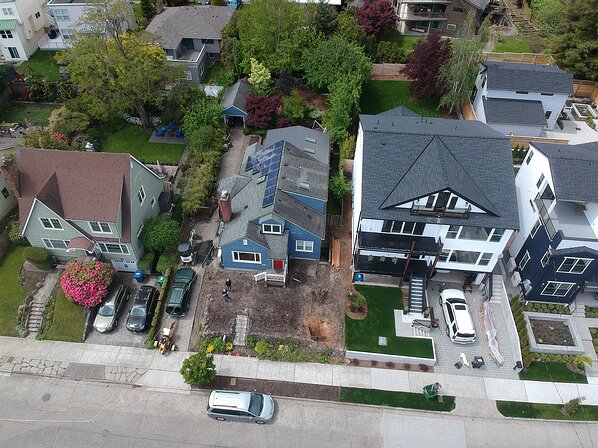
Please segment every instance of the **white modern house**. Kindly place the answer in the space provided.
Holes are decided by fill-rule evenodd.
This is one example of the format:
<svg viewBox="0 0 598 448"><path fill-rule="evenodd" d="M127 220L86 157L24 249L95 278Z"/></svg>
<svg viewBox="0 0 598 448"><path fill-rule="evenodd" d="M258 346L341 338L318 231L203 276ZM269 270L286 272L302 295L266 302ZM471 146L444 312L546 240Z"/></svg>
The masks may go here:
<svg viewBox="0 0 598 448"><path fill-rule="evenodd" d="M473 106L478 119L505 135L540 136L544 130L553 130L567 99L573 92L573 75L565 72L556 66L535 64L487 61L482 64L482 68L477 77L473 94Z"/></svg>
<svg viewBox="0 0 598 448"><path fill-rule="evenodd" d="M353 208L352 237L354 278L358 281L378 283L382 276L398 277L403 281L425 283L438 271L462 271L472 284L480 284L492 270L519 224L510 146L509 139L480 122L423 118L404 108L398 108L376 115L361 115L353 170Z"/></svg>
<svg viewBox="0 0 598 448"><path fill-rule="evenodd" d="M113 1L111 0L49 0L47 5L48 11L47 18L50 30L39 42L39 48L42 50L64 50L71 46L69 40L79 27L78 21L86 14L86 9L101 1ZM133 25L133 13L131 8L129 27ZM127 0L127 4L131 1Z"/></svg>
<svg viewBox="0 0 598 448"><path fill-rule="evenodd" d="M513 258L508 265L517 272L512 273L512 283L521 285L522 294L529 301L570 303L581 289L598 291L598 198L598 191L594 185L598 176L598 142L575 145L569 145L532 142L527 155L516 177L517 196L520 221L520 230L509 249Z"/></svg>
<svg viewBox="0 0 598 448"><path fill-rule="evenodd" d="M1 52L0 59L4 62L17 62L27 60L37 49L39 40L44 34L44 28L47 24L46 19L46 11L45 0L0 0L0 42Z"/></svg>

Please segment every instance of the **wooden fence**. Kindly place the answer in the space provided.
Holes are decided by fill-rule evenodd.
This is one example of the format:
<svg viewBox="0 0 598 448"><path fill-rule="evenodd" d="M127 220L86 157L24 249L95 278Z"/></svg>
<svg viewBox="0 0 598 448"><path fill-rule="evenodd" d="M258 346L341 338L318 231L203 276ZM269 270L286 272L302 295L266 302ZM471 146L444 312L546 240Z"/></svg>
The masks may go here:
<svg viewBox="0 0 598 448"><path fill-rule="evenodd" d="M554 59L551 55L532 53L504 53L488 52L483 55L484 60L488 61L505 62L527 63L536 64L541 64L556 65Z"/></svg>
<svg viewBox="0 0 598 448"><path fill-rule="evenodd" d="M472 104L469 100L465 100L460 106L463 119L468 120L474 120L474 121L478 120L478 119Z"/></svg>
<svg viewBox="0 0 598 448"><path fill-rule="evenodd" d="M584 97L591 98L593 102L598 102L598 82L594 81L582 80L574 80L573 97Z"/></svg>
<svg viewBox="0 0 598 448"><path fill-rule="evenodd" d="M538 137L520 136L509 135L511 140L511 144L512 148L521 147L525 149L529 148L530 141L531 142L555 143L560 144L568 144L570 140L564 139L559 139Z"/></svg>

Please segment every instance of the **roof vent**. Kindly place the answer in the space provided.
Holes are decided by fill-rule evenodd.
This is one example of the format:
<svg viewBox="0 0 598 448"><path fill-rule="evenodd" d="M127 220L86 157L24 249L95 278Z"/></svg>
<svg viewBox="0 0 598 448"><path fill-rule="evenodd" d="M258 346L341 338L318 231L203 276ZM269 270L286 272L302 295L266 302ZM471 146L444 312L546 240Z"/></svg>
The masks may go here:
<svg viewBox="0 0 598 448"><path fill-rule="evenodd" d="M308 153L313 154L315 154L316 150L314 148L310 148L304 147L303 150Z"/></svg>
<svg viewBox="0 0 598 448"><path fill-rule="evenodd" d="M317 143L317 140L313 138L309 137L305 137L305 141L311 143L315 143L313 144Z"/></svg>
<svg viewBox="0 0 598 448"><path fill-rule="evenodd" d="M288 162L284 162L284 166L288 166Z"/></svg>
<svg viewBox="0 0 598 448"><path fill-rule="evenodd" d="M386 143L387 142L383 141L382 140L381 145L386 145Z"/></svg>
<svg viewBox="0 0 598 448"><path fill-rule="evenodd" d="M299 182L298 185L299 188L302 189L309 190L309 184L304 182Z"/></svg>

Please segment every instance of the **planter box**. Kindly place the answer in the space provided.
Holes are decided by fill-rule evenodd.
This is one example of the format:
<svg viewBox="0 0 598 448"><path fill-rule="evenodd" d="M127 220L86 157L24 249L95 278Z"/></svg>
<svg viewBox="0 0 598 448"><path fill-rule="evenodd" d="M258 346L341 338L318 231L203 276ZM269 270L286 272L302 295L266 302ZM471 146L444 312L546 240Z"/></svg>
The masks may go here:
<svg viewBox="0 0 598 448"><path fill-rule="evenodd" d="M530 348L532 352L540 353L553 354L585 355L585 352L581 337L574 325L572 317L565 315L557 315L548 313L524 312L525 322L530 344ZM538 343L532 329L530 321L530 317L534 320L542 320L566 322L568 323L568 328L571 334L574 345L572 346L556 345Z"/></svg>

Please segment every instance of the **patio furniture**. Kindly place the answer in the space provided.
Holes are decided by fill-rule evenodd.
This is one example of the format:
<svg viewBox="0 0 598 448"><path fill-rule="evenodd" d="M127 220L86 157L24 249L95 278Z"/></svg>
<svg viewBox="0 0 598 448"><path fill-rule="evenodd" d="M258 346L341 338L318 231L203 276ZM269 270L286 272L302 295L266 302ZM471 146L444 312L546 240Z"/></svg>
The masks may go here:
<svg viewBox="0 0 598 448"><path fill-rule="evenodd" d="M183 138L184 136L184 135L183 131L179 129L174 132L174 136L177 138Z"/></svg>
<svg viewBox="0 0 598 448"><path fill-rule="evenodd" d="M162 127L163 128L155 129L156 136L161 137L165 136L166 128Z"/></svg>

